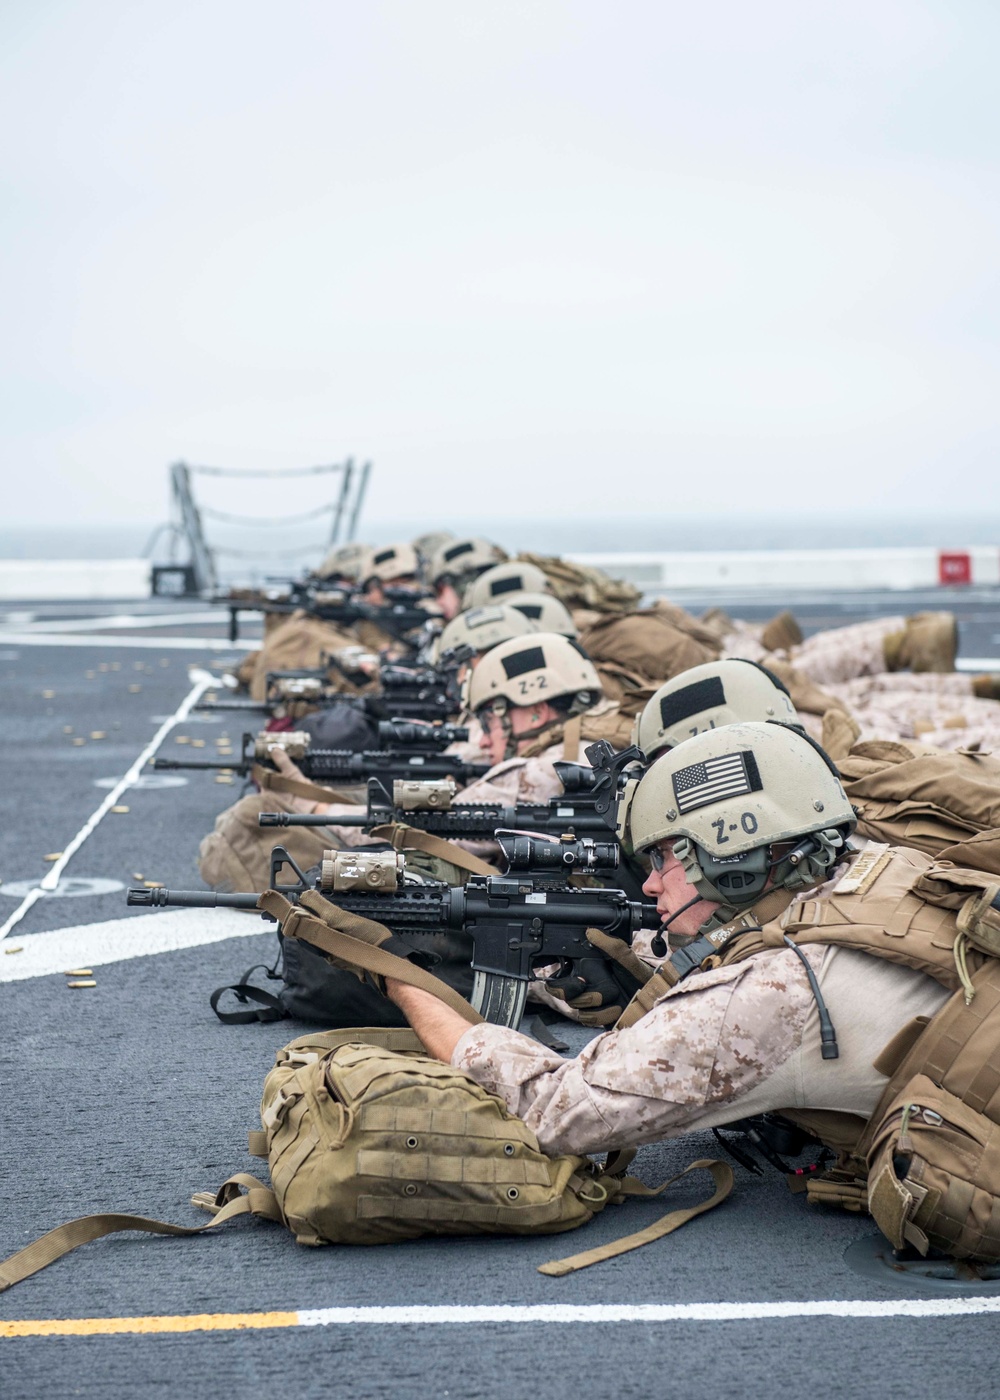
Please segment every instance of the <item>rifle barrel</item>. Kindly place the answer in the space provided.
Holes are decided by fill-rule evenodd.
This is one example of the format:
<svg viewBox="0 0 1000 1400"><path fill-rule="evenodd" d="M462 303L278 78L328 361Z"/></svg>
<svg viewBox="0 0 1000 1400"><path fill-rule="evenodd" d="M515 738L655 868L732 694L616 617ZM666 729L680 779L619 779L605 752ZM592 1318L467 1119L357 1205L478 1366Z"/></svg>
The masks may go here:
<svg viewBox="0 0 1000 1400"><path fill-rule="evenodd" d="M157 757L152 764L155 771L174 770L192 770L230 772L244 776L249 772L249 765L244 761L237 762L230 760L219 761L203 760L185 760Z"/></svg>
<svg viewBox="0 0 1000 1400"><path fill-rule="evenodd" d="M128 888L126 902L128 906L151 907L185 907L206 908L225 907L257 911L259 895L252 893L242 893L230 894L213 891L174 891L164 888L133 888Z"/></svg>

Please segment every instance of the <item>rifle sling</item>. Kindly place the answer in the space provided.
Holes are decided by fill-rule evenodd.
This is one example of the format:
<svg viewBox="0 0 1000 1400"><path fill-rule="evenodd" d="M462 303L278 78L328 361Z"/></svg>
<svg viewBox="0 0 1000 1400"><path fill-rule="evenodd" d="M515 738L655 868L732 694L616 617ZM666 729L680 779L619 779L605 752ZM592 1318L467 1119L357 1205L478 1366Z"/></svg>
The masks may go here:
<svg viewBox="0 0 1000 1400"><path fill-rule="evenodd" d="M251 769L251 777L261 790L267 790L313 800L328 805L332 803L342 803L350 805L358 805L356 794L342 790L317 785L306 780L290 778L256 764ZM331 826L336 824L336 818L331 816Z"/></svg>
<svg viewBox="0 0 1000 1400"><path fill-rule="evenodd" d="M432 833L400 823L393 823L371 828L370 833L371 838L388 842L396 851L416 850L445 860L468 873L489 876L499 873L493 866L451 842ZM331 824L335 824L335 818L331 818Z"/></svg>
<svg viewBox="0 0 1000 1400"><path fill-rule="evenodd" d="M384 925L342 909L313 890L304 892L297 907L273 889L261 895L257 905L279 920L284 938L300 938L331 956L338 965L366 972L377 978L389 977L416 987L435 996L472 1024L480 1024L485 1020L475 1008L442 980L411 962L388 951L380 945L394 935Z"/></svg>
<svg viewBox="0 0 1000 1400"><path fill-rule="evenodd" d="M565 723L563 730L563 762L578 763L579 757L583 719L582 713L570 717Z"/></svg>

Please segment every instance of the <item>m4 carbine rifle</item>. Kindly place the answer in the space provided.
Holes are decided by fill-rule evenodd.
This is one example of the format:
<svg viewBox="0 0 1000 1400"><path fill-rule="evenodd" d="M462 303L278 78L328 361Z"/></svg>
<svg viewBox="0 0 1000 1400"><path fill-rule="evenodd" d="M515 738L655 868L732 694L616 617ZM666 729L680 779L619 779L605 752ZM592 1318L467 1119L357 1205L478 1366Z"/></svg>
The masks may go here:
<svg viewBox="0 0 1000 1400"><path fill-rule="evenodd" d="M326 590L305 584L294 584L281 589L232 589L228 593L210 594L207 601L228 607L230 616L229 639L234 644L239 640L239 614L245 610L274 614L290 614L297 611L305 611L317 618L347 627L363 621L369 622L407 646L412 647L411 635L426 626L431 614L417 604L420 594L407 589L385 589L387 600L383 605L365 601L359 594L346 590Z"/></svg>
<svg viewBox="0 0 1000 1400"><path fill-rule="evenodd" d="M459 668L473 654L470 646L450 650L437 666L408 666L404 663L382 663L378 672L379 687L360 696L339 690L331 682L331 671L339 672L352 685L369 682L373 678L365 672L345 666L333 656L327 657L327 668L268 672L265 679L265 700L257 701L239 697L204 699L194 708L210 712L232 711L274 713L280 710L297 718L313 710L336 704L352 703L379 719L399 718L432 723L449 720L461 711L460 687L457 679Z"/></svg>
<svg viewBox="0 0 1000 1400"><path fill-rule="evenodd" d="M465 785L484 775L491 766L487 763L468 763L433 748L394 747L356 752L348 749L320 749L311 747L309 734L298 731L265 731L242 736L240 757L211 760L156 758L152 766L157 770L209 770L232 773L245 777L251 775L254 765L273 769L269 751L280 746L297 765L306 778L319 783L357 785L372 777L387 781L452 777L458 784Z"/></svg>
<svg viewBox="0 0 1000 1400"><path fill-rule="evenodd" d="M456 785L447 781L398 781L389 788L376 777L369 778L367 812L354 816L287 813L261 813L257 819L261 827L329 826L355 826L365 829L393 824L410 826L450 840L494 841L498 830L528 831L558 839L566 835L615 838L618 794L643 755L636 747L617 752L603 739L585 749L592 767L559 761L553 764L564 787L563 795L542 803L519 803L514 805L453 803ZM613 879L634 900L642 900L641 886L644 873L625 862L615 861Z"/></svg>
<svg viewBox="0 0 1000 1400"><path fill-rule="evenodd" d="M327 851L315 879L310 880L280 845L271 852L271 888L295 903L307 889L315 889L345 912L381 923L406 946L403 955L432 970L437 957L434 944L444 930L462 930L468 937L473 980L472 1003L488 1021L515 1028L521 1020L529 981L537 967L555 963L566 965L600 956L586 935L591 928L630 943L636 930L659 926L654 907L630 901L621 890L612 888L569 888L565 883L567 871L601 870L618 858L614 842L553 843L515 832L501 834L501 845L508 857L508 872L499 876L471 876L464 887L455 888L439 882L406 883L405 858L393 851ZM127 891L127 904L141 907L258 908L258 895L134 888ZM286 863L296 872L297 883L281 884L281 872Z"/></svg>

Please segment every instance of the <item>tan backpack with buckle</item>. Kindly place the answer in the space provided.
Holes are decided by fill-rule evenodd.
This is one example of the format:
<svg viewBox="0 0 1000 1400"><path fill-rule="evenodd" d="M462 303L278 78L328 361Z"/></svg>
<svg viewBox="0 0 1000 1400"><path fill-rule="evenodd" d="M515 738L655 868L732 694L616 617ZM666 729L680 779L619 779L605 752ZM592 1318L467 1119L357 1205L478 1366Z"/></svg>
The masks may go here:
<svg viewBox="0 0 1000 1400"><path fill-rule="evenodd" d="M728 1197L733 1185L732 1169L722 1162L701 1159L655 1190L624 1174L635 1152L613 1153L602 1166L585 1157L543 1154L529 1128L464 1072L427 1055L413 1031L402 1029L349 1029L302 1037L278 1053L276 1064L265 1080L261 1109L262 1130L250 1134L250 1153L268 1157L272 1187L243 1172L231 1176L216 1193L198 1193L191 1202L215 1215L209 1226L183 1227L134 1215L92 1215L64 1224L0 1263L0 1292L35 1273L85 1242L123 1229L173 1235L196 1235L237 1215L251 1214L284 1224L301 1244L385 1244L426 1235L549 1234L577 1228L615 1199L656 1196L689 1172L708 1170L716 1188L705 1201L672 1212L634 1235L540 1267L540 1272L558 1277L661 1238ZM281 919L285 938L304 938L337 965L379 979L389 975L436 994L473 1025L483 1018L455 992L429 973L380 946L391 936L382 925L345 913L312 891L295 908L273 891L262 896L261 906Z"/></svg>

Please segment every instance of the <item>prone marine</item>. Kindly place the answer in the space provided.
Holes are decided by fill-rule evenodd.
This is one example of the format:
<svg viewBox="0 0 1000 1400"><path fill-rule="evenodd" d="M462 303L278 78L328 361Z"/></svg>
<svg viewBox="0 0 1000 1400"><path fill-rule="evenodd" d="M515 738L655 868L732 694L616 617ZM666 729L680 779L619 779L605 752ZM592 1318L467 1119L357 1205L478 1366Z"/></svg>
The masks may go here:
<svg viewBox="0 0 1000 1400"><path fill-rule="evenodd" d="M808 1184L815 1199L871 1212L891 1241L981 1258L1000 1258L1000 1220L991 1187L989 1146L1000 1125L1000 961L1000 885L995 878L903 847L852 841L857 819L833 766L812 740L781 722L735 723L691 737L659 758L622 800L618 827L652 863L645 890L657 903L670 954L642 986L614 1027L567 1060L513 1029L469 1023L422 989L388 978L386 988L430 1054L467 1074L528 1125L546 1153L592 1153L623 1149L764 1114L779 1114L836 1152L836 1166Z"/></svg>

